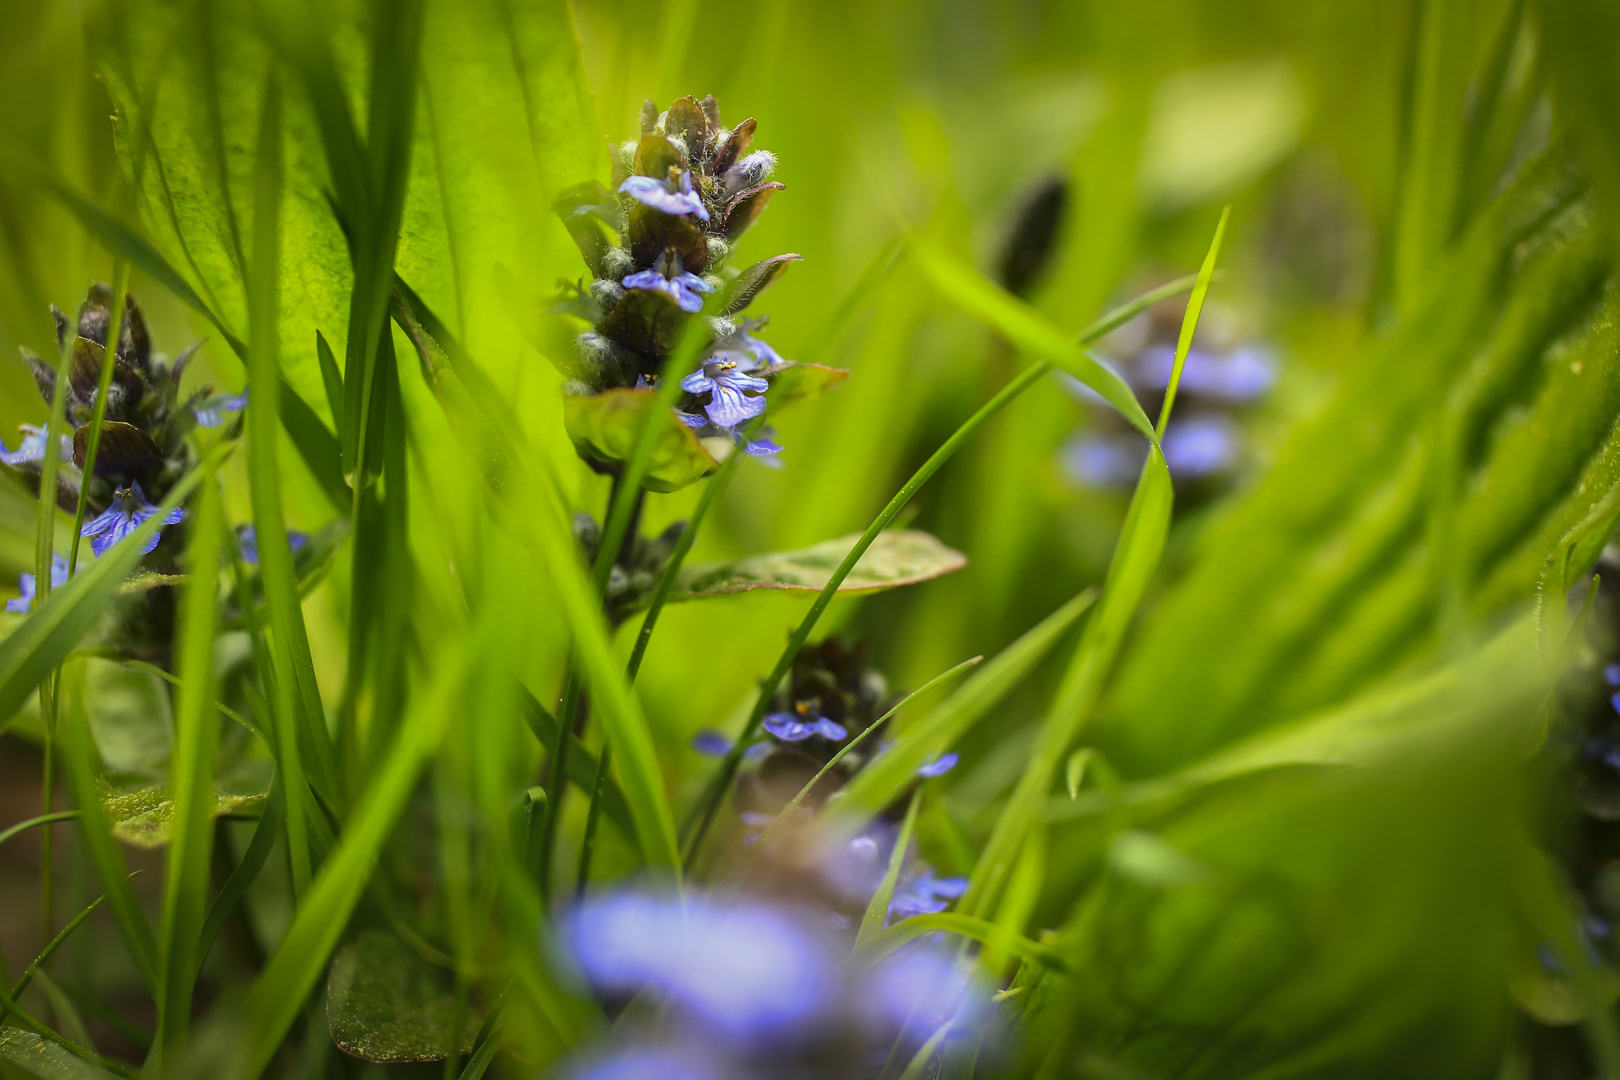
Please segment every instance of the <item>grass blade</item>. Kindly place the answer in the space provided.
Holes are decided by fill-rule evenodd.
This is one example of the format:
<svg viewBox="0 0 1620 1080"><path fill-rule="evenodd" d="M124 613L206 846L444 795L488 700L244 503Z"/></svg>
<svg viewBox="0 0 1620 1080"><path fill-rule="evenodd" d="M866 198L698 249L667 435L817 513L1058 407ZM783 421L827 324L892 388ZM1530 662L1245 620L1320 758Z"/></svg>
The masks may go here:
<svg viewBox="0 0 1620 1080"><path fill-rule="evenodd" d="M225 883L209 908L200 931L195 956L196 966L199 974L227 917L244 896L266 863L285 817L285 797L281 774L277 772L256 828L242 859Z"/></svg>
<svg viewBox="0 0 1620 1080"><path fill-rule="evenodd" d="M912 255L936 288L970 315L989 326L1027 354L1066 371L1098 393L1143 435L1156 442L1154 429L1127 383L1114 371L1093 358L1064 331L1027 304L1005 291L968 265L950 257L922 239L912 239Z"/></svg>
<svg viewBox="0 0 1620 1080"><path fill-rule="evenodd" d="M60 822L77 819L79 815L78 811L63 811L35 817L16 824L0 832L0 845L20 834L33 828L54 824Z"/></svg>
<svg viewBox="0 0 1620 1080"><path fill-rule="evenodd" d="M1010 933L986 920L952 912L911 916L873 935L857 947L855 958L858 963L872 964L919 937L943 930L1004 950L1020 958L1058 970L1064 970L1062 959L1057 953L1020 934Z"/></svg>
<svg viewBox="0 0 1620 1080"><path fill-rule="evenodd" d="M1098 609L1089 620L1054 701L1040 729L1032 755L1011 797L1004 805L960 906L962 913L983 917L995 910L1032 824L1037 820L1064 754L1093 708L1128 627L1159 562L1168 532L1173 501L1171 478L1162 453L1155 442L1145 462L1105 579ZM1213 272L1228 214L1224 211L1187 306L1172 370L1171 389L1166 395L1157 430L1162 431L1168 421L1174 393Z"/></svg>
<svg viewBox="0 0 1620 1080"><path fill-rule="evenodd" d="M884 875L869 902L858 930L855 946L857 950L874 939L884 928L899 876L909 847L923 793L918 789L911 797Z"/></svg>
<svg viewBox="0 0 1620 1080"><path fill-rule="evenodd" d="M219 740L219 721L214 712L215 680L213 661L223 510L216 477L207 475L195 503L189 561L190 579L181 605L176 653L181 686L176 719L170 783L174 802L167 859L160 945L161 981L158 1027L153 1049L154 1067L158 1068L177 1051L189 1024L200 934L208 901L213 833L214 780Z"/></svg>
<svg viewBox="0 0 1620 1080"><path fill-rule="evenodd" d="M846 833L893 801L915 777L916 770L951 747L1023 680L1066 630L1095 602L1098 593L1094 587L1083 591L1017 639L912 728L901 735L883 754L866 764L839 793L832 827Z"/></svg>
<svg viewBox="0 0 1620 1080"><path fill-rule="evenodd" d="M107 899L105 893L84 908L80 913L67 923L45 947L11 987L10 994L12 1000L18 999L36 974L67 939ZM4 1019L7 1010L0 1006L0 1020Z"/></svg>

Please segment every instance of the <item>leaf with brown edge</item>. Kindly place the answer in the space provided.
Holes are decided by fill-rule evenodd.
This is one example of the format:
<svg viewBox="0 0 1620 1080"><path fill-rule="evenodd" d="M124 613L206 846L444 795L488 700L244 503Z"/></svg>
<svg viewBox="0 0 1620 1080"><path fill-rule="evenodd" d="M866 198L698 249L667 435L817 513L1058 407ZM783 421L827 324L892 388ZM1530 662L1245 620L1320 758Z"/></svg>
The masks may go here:
<svg viewBox="0 0 1620 1080"><path fill-rule="evenodd" d="M679 137L684 143L690 157L700 157L706 148L710 128L708 119L696 98L689 96L678 99L671 105L666 117L665 130L668 135Z"/></svg>
<svg viewBox="0 0 1620 1080"><path fill-rule="evenodd" d="M144 849L155 849L168 845L174 810L174 796L169 786L136 777L108 774L98 779L98 796L113 836L120 841ZM211 815L217 817L232 813L262 801L267 797L271 779L269 762L264 759L250 759L217 778Z"/></svg>
<svg viewBox="0 0 1620 1080"><path fill-rule="evenodd" d="M103 421L95 468L97 476L112 473L136 473L160 467L164 460L161 450L145 432L130 424L117 421ZM82 469L85 463L92 424L85 424L76 429L74 436L74 463Z"/></svg>
<svg viewBox="0 0 1620 1080"><path fill-rule="evenodd" d="M764 589L820 591L859 538L855 533L798 550L754 555L727 562L690 566L681 571L669 600L688 600ZM968 557L949 547L930 534L917 530L890 530L880 534L837 590L841 593L869 592L923 582L964 568Z"/></svg>
<svg viewBox="0 0 1620 1080"><path fill-rule="evenodd" d="M75 340L70 369L70 385L78 398L87 405L93 404L105 352L104 347L89 339L80 337ZM116 413L129 403L139 398L144 389L138 373L122 361L115 359L109 407Z"/></svg>
<svg viewBox="0 0 1620 1080"><path fill-rule="evenodd" d="M709 475L719 464L702 446L691 429L676 418L673 410L658 405L656 393L622 388L587 396L564 396L564 427L581 455L589 461L616 466L629 459L649 408L659 408L665 415L643 485L648 490L663 493L675 491Z"/></svg>
<svg viewBox="0 0 1620 1080"><path fill-rule="evenodd" d="M755 118L749 117L734 128L717 153L714 168L716 175L721 175L731 167L750 143L757 124Z"/></svg>
<svg viewBox="0 0 1620 1080"><path fill-rule="evenodd" d="M771 194L775 191L785 189L785 184L773 180L744 190L729 201L724 212L724 227L727 238L734 242L753 225L765 208Z"/></svg>
<svg viewBox="0 0 1620 1080"><path fill-rule="evenodd" d="M780 277L793 262L802 261L802 255L790 253L774 256L756 263L743 270L723 291L720 300L720 314L727 316L735 314L745 309L762 293Z"/></svg>
<svg viewBox="0 0 1620 1080"><path fill-rule="evenodd" d="M837 385L849 377L850 371L817 364L792 361L786 361L757 373L771 380L771 389L767 396L771 406L780 407L792 402L817 395Z"/></svg>
<svg viewBox="0 0 1620 1080"><path fill-rule="evenodd" d="M673 143L662 134L653 133L644 136L638 144L633 161L633 172L638 175L655 177L661 180L667 179L670 167L683 171L689 168L688 161Z"/></svg>

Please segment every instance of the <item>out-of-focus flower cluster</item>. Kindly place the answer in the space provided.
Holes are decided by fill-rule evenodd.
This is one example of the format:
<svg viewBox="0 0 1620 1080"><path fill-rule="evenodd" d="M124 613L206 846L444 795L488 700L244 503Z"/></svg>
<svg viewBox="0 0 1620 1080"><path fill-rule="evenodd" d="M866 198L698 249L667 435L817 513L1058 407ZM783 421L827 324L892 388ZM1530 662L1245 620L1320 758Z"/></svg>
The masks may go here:
<svg viewBox="0 0 1620 1080"><path fill-rule="evenodd" d="M942 1029L967 1033L990 1017L990 990L955 951L938 942L918 940L872 962L852 952L853 934L834 930L813 907L732 894L621 892L590 899L563 921L566 944L591 990L619 1017L612 1043L570 1063L564 1074L578 1080L680 1080L684 1078L778 1078L877 1075L886 1064L899 1070Z"/></svg>
<svg viewBox="0 0 1620 1080"><path fill-rule="evenodd" d="M1268 347L1234 339L1208 311L1185 361L1177 392L1175 412L1161 440L1166 462L1179 491L1178 503L1217 493L1241 468L1247 458L1241 417L1267 396L1276 381L1276 360ZM1093 392L1075 380L1065 380L1075 395L1092 406L1085 428L1065 442L1058 453L1061 471L1078 485L1096 489L1130 491L1135 485L1149 448L1141 436L1118 420L1118 413L1102 405ZM1182 311L1169 302L1154 309L1134 325L1115 332L1102 352L1126 378L1150 416L1156 415L1171 378Z"/></svg>

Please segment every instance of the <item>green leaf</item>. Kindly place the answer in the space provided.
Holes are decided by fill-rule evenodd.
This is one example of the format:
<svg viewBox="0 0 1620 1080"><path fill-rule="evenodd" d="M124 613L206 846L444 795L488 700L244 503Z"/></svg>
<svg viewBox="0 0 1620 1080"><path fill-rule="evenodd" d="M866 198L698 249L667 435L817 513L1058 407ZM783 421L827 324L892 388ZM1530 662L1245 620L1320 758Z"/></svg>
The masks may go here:
<svg viewBox="0 0 1620 1080"><path fill-rule="evenodd" d="M936 288L974 318L1000 333L1025 353L1064 370L1101 395L1129 423L1150 440L1156 441L1153 427L1127 383L1110 368L1091 357L1067 332L1050 322L1045 316L990 281L969 265L944 253L924 240L914 237L910 245L913 257Z"/></svg>
<svg viewBox="0 0 1620 1080"><path fill-rule="evenodd" d="M749 266L724 288L718 302L720 314L726 316L735 315L745 309L783 274L793 262L801 261L803 256L796 254L784 254L771 257Z"/></svg>
<svg viewBox="0 0 1620 1080"><path fill-rule="evenodd" d="M158 849L170 843L176 800L170 785L123 781L116 774L102 779L99 785L101 806L114 836L122 842L142 849ZM268 796L270 762L254 759L239 768L219 777L207 815L211 818L233 813L261 802Z"/></svg>
<svg viewBox="0 0 1620 1080"><path fill-rule="evenodd" d="M712 473L719 464L701 444L691 429L676 418L673 410L659 407L656 393L629 389L614 389L590 396L564 395L564 426L582 454L597 462L617 465L629 459L649 409L661 409L666 418L659 429L644 483L649 490L666 493L681 489Z"/></svg>
<svg viewBox="0 0 1620 1080"><path fill-rule="evenodd" d="M858 929L856 944L857 949L876 938L884 929L900 873L908 854L922 795L919 789L912 794L883 876L869 901Z"/></svg>
<svg viewBox="0 0 1620 1080"><path fill-rule="evenodd" d="M1018 934L1005 932L986 920L951 912L910 916L874 935L857 948L854 959L857 963L872 964L919 937L942 930L957 934L1009 952L1019 957L1059 970L1065 967L1060 954Z"/></svg>
<svg viewBox="0 0 1620 1080"><path fill-rule="evenodd" d="M843 382L851 374L847 370L811 363L788 361L770 373L771 388L767 396L771 408L778 409L798 400L818 395Z"/></svg>
<svg viewBox="0 0 1620 1080"><path fill-rule="evenodd" d="M77 1056L58 1044L18 1027L0 1028L0 1060L42 1080L115 1080L113 1074Z"/></svg>
<svg viewBox="0 0 1620 1080"><path fill-rule="evenodd" d="M669 600L673 601L727 595L756 590L821 590L860 537L853 534L794 551L760 554L722 563L696 564L681 570ZM898 529L882 532L836 588L839 593L870 592L923 582L960 570L967 564L967 557L945 545L930 534L916 530Z"/></svg>
<svg viewBox="0 0 1620 1080"><path fill-rule="evenodd" d="M453 988L447 974L428 965L394 935L379 929L367 929L333 958L326 987L326 1015L332 1039L341 1050L361 1060L382 1064L444 1060L453 1044L458 1055L472 1050L482 1017L472 1010L460 1010L462 1029L458 1038L451 1038L458 1011Z"/></svg>

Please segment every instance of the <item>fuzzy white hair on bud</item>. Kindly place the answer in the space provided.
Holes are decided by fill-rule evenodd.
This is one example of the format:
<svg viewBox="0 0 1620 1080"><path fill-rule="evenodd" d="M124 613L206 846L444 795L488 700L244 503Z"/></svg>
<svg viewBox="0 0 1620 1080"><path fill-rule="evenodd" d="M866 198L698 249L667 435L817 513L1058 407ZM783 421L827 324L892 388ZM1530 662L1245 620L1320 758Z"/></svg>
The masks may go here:
<svg viewBox="0 0 1620 1080"><path fill-rule="evenodd" d="M628 249L617 247L605 249L601 258L604 276L618 279L633 271L635 267L634 261Z"/></svg>
<svg viewBox="0 0 1620 1080"><path fill-rule="evenodd" d="M761 150L752 152L737 160L725 174L725 184L728 194L733 195L745 189L761 183L768 179L774 171L777 159L775 155L768 151Z"/></svg>
<svg viewBox="0 0 1620 1080"><path fill-rule="evenodd" d="M730 243L722 238L714 237L708 237L707 242L708 260L710 264L717 265L723 262L730 255Z"/></svg>

